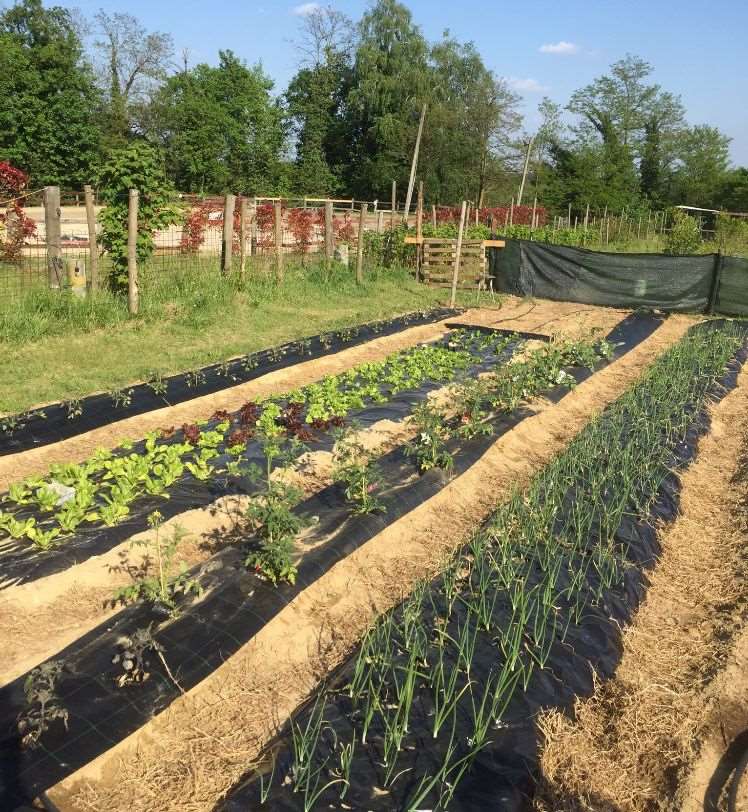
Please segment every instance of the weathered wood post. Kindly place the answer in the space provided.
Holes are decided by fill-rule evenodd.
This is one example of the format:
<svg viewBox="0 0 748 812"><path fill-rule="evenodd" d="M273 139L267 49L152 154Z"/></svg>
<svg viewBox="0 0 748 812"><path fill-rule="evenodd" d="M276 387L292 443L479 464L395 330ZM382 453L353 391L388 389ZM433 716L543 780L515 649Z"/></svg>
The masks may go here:
<svg viewBox="0 0 748 812"><path fill-rule="evenodd" d="M432 203L431 209L431 213L432 225L435 230L437 226L437 224L436 205Z"/></svg>
<svg viewBox="0 0 748 812"><path fill-rule="evenodd" d="M244 281L246 267L247 243L248 207L247 200L243 195L240 200L240 278Z"/></svg>
<svg viewBox="0 0 748 812"><path fill-rule="evenodd" d="M462 244L466 213L466 201L462 202L461 213L457 241L453 274L450 301L450 307L454 308L456 300L456 296L460 264Z"/></svg>
<svg viewBox="0 0 748 812"><path fill-rule="evenodd" d="M325 256L328 263L333 259L334 253L333 219L333 206L332 201L328 199L325 203Z"/></svg>
<svg viewBox="0 0 748 812"><path fill-rule="evenodd" d="M48 275L48 284L51 289L58 289L62 288L63 268L61 246L61 224L60 191L59 186L46 186L44 190L45 225Z"/></svg>
<svg viewBox="0 0 748 812"><path fill-rule="evenodd" d="M283 275L283 232L282 213L281 200L276 200L274 208L274 220L275 242L276 268L278 281L282 281Z"/></svg>
<svg viewBox="0 0 748 812"><path fill-rule="evenodd" d="M357 258L356 273L356 280L358 284L363 284L363 267L365 221L367 213L367 203L363 202L361 206L358 233Z"/></svg>
<svg viewBox="0 0 748 812"><path fill-rule="evenodd" d="M417 135L412 161L406 197L404 215L404 221L407 227L407 224L414 186L417 166L418 162L419 151L427 105L424 103L421 113Z"/></svg>
<svg viewBox="0 0 748 812"><path fill-rule="evenodd" d="M397 200L396 187L396 182L394 179L392 182L391 207L391 229L395 229L396 213Z"/></svg>
<svg viewBox="0 0 748 812"><path fill-rule="evenodd" d="M257 208L257 200L255 197L251 205L250 216L250 231L249 254L251 256L257 255L258 251L257 241L258 243Z"/></svg>
<svg viewBox="0 0 748 812"><path fill-rule="evenodd" d="M233 234L235 203L235 195L226 193L224 202L221 265L222 273L227 276L231 273L232 267L233 239Z"/></svg>
<svg viewBox="0 0 748 812"><path fill-rule="evenodd" d="M97 291L99 286L98 267L98 247L96 229L96 219L94 205L93 191L91 185L84 185L84 192L89 242L89 265L88 282L89 286L92 291Z"/></svg>
<svg viewBox="0 0 748 812"><path fill-rule="evenodd" d="M416 215L416 236L417 240L416 249L416 281L420 281L420 274L422 258L423 227L423 182L419 180Z"/></svg>
<svg viewBox="0 0 748 812"><path fill-rule="evenodd" d="M129 189L128 219L128 251L127 255L128 275L128 304L130 314L137 315L139 310L139 300L137 254L138 220L139 193L137 189Z"/></svg>

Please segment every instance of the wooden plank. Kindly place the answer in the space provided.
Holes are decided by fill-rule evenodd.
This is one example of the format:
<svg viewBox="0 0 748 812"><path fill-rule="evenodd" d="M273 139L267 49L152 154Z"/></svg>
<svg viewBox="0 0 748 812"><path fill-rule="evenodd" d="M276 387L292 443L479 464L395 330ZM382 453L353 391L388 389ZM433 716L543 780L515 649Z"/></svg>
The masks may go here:
<svg viewBox="0 0 748 812"><path fill-rule="evenodd" d="M487 240L483 241L484 247L488 247L505 248L506 244L505 240L496 240L490 239L492 240Z"/></svg>

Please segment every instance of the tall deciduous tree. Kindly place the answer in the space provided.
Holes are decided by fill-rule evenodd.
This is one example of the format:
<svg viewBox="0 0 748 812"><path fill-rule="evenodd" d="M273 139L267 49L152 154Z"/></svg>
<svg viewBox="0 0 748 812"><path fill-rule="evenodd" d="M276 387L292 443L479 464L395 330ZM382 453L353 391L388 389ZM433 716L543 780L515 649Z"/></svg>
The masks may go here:
<svg viewBox="0 0 748 812"><path fill-rule="evenodd" d="M145 103L150 92L167 77L173 56L173 43L170 34L155 32L150 34L134 16L124 13L107 13L101 9L94 17L98 35L95 44L103 64L102 75L106 76L103 91L107 100L108 134L112 141L122 141L132 134L133 122L137 107Z"/></svg>
<svg viewBox="0 0 748 812"><path fill-rule="evenodd" d="M347 173L351 190L357 195L388 199L392 180L396 180L401 188L407 183L413 146L422 104L428 95L428 46L420 31L413 22L410 11L396 0L377 0L376 4L365 14L359 25L359 41L354 60L352 88L347 99L347 111L351 149L350 163Z"/></svg>
<svg viewBox="0 0 748 812"><path fill-rule="evenodd" d="M163 147L168 173L181 191L216 192L230 191L251 194L261 194L279 190L280 156L285 142L281 108L271 96L273 84L259 66L249 67L230 51L220 51L218 67L202 64L171 77L156 94L145 126L147 135Z"/></svg>
<svg viewBox="0 0 748 812"><path fill-rule="evenodd" d="M649 199L658 200L662 197L666 169L672 163L674 136L682 128L684 111L679 98L662 90L658 84L650 84L645 81L652 72L652 66L643 59L629 54L612 65L609 73L596 79L589 85L574 92L567 108L581 118L575 130L579 142L586 145L601 143L603 148L599 153L606 166L601 169L602 173L615 189L616 198L634 197L638 187ZM637 185L634 168L637 162L642 172Z"/></svg>
<svg viewBox="0 0 748 812"><path fill-rule="evenodd" d="M435 199L450 203L462 199L479 200L500 172L504 156L513 134L519 126L518 97L509 90L505 82L496 78L485 66L479 53L472 43L462 44L446 34L431 50L429 72L429 91L428 124L424 141L420 173L426 180L426 188Z"/></svg>
<svg viewBox="0 0 748 812"><path fill-rule="evenodd" d="M303 58L302 66L291 81L285 95L288 116L295 141L296 156L293 167L292 188L299 194L329 195L341 189L341 167L347 160L345 124L342 117L351 77L351 53L354 41L354 28L352 22L342 13L328 7L313 9L301 19L301 36L296 46Z"/></svg>
<svg viewBox="0 0 748 812"><path fill-rule="evenodd" d="M50 184L79 187L90 180L99 153L100 131L96 123L99 100L90 67L85 60L72 17L67 10L56 6L44 8L40 0L23 0L0 14L0 156L21 168L31 176L30 183L35 186Z"/></svg>
<svg viewBox="0 0 748 812"><path fill-rule="evenodd" d="M718 207L727 174L729 163L729 139L716 128L708 125L699 125L686 129L680 136L678 148L678 163L674 173L672 195L673 202L705 207Z"/></svg>

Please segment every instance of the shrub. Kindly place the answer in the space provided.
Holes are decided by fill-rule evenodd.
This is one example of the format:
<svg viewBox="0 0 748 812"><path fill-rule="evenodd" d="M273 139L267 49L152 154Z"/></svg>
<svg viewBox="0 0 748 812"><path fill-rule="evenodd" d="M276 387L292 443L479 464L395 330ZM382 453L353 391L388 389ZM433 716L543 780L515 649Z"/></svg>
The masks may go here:
<svg viewBox="0 0 748 812"><path fill-rule="evenodd" d="M105 206L100 215L102 230L101 243L111 257L113 269L109 282L115 290L124 290L127 285L127 233L129 189L139 190L137 261L142 264L152 255L155 246L154 235L157 230L181 221L183 217L182 209L175 200L173 191L165 176L162 163L156 150L143 142L135 142L123 148L114 150L110 158L102 167L98 175L99 196Z"/></svg>
<svg viewBox="0 0 748 812"><path fill-rule="evenodd" d="M698 222L680 209L673 209L672 214L672 227L666 235L664 253L671 255L685 255L697 253L701 243L701 236Z"/></svg>

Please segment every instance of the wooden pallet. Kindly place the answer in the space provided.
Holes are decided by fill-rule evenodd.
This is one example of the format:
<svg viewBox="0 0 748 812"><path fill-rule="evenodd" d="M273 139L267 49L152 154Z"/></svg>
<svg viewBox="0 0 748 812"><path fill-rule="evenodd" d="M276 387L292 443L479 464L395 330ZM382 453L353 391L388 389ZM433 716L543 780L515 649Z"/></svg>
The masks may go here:
<svg viewBox="0 0 748 812"><path fill-rule="evenodd" d="M457 239L433 238L423 238L421 260L421 274L424 281L431 286L451 287L456 255ZM458 281L458 289L472 289L488 286L487 262L485 240L463 240L461 251Z"/></svg>

